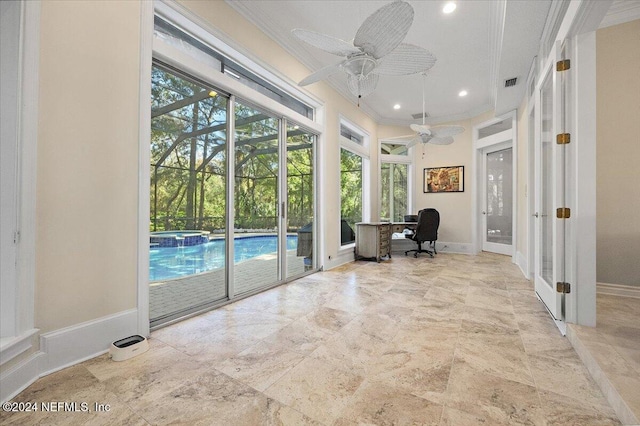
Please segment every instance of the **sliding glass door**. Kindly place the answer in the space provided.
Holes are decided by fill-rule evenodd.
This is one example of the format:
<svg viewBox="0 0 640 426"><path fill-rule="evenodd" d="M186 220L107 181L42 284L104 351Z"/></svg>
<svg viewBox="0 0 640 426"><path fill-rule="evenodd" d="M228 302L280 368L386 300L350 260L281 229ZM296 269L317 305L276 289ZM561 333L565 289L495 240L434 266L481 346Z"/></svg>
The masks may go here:
<svg viewBox="0 0 640 426"><path fill-rule="evenodd" d="M291 278L313 269L316 238L314 231L314 201L315 197L314 176L314 147L316 136L290 123L287 127L286 150L286 214L285 218L286 240L286 277Z"/></svg>
<svg viewBox="0 0 640 426"><path fill-rule="evenodd" d="M207 85L157 64L152 69L152 98L150 194L150 319L152 326L206 307L227 297L226 274L225 236L227 216L226 200L227 112L228 98Z"/></svg>
<svg viewBox="0 0 640 426"><path fill-rule="evenodd" d="M238 102L235 107L234 200L234 295L240 295L276 283L279 279L278 272L280 257L278 240L280 235L278 178L280 169L279 146L279 119Z"/></svg>
<svg viewBox="0 0 640 426"><path fill-rule="evenodd" d="M315 237L314 214L315 202L314 173L315 135L284 119L235 99L204 83L156 63L152 75L152 122L150 186L150 318L152 327L288 280L314 269Z"/></svg>

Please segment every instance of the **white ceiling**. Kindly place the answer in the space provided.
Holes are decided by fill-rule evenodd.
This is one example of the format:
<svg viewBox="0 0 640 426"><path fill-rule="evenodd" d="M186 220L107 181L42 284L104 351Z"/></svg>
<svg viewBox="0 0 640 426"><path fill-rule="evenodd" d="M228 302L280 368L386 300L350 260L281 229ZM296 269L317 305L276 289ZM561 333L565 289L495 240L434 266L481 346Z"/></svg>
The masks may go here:
<svg viewBox="0 0 640 426"><path fill-rule="evenodd" d="M493 0L457 0L457 10L446 16L441 10L446 1L430 0L408 0L415 12L413 24L404 41L425 48L436 56L438 62L428 73L425 81L427 122L432 123L465 119L493 109L499 114L517 108L524 95L527 76L540 41L552 0L519 1ZM340 58L309 46L295 38L290 32L295 28L301 28L323 33L348 41L352 40L361 23L372 13L391 1L363 0L303 0L226 0L229 4L287 50L310 69L310 73L328 65L338 62ZM420 118L413 120L412 115L422 113L422 75L405 76L381 76L376 91L360 101L360 107L379 123L403 125L422 122ZM347 89L345 73L339 72L328 79L329 84L356 104L357 100ZM504 80L517 77L516 87L504 88ZM457 95L463 89L469 93L463 99ZM392 109L395 103L402 105L400 110Z"/></svg>

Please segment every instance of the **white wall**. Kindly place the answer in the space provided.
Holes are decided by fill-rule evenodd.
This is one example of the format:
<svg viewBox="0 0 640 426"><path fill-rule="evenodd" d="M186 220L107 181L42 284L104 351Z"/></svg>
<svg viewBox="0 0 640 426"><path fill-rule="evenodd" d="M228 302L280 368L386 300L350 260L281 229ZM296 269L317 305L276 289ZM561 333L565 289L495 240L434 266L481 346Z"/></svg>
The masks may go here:
<svg viewBox="0 0 640 426"><path fill-rule="evenodd" d="M596 34L597 59L596 68L597 90L597 264L597 282L640 286L640 190L640 19L627 23L598 30Z"/></svg>
<svg viewBox="0 0 640 426"><path fill-rule="evenodd" d="M36 325L43 333L136 307L137 236L137 172L138 144L140 3L136 2L95 2L57 1L42 3L41 22L40 93L40 114L38 152L37 209Z"/></svg>

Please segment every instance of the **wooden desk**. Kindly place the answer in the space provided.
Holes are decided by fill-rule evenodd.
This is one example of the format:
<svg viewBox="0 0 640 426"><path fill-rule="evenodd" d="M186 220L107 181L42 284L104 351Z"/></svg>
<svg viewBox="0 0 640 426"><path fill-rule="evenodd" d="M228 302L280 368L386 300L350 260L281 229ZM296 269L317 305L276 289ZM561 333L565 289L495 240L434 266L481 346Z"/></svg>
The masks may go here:
<svg viewBox="0 0 640 426"><path fill-rule="evenodd" d="M356 224L355 260L364 259L371 259L380 262L381 258L386 257L391 258L392 238L392 233L403 233L405 228L415 229L417 222L361 222Z"/></svg>
<svg viewBox="0 0 640 426"><path fill-rule="evenodd" d="M388 222L370 222L368 223L362 222L356 224L355 259L375 259L378 263L384 256L391 257L391 231L392 225Z"/></svg>
<svg viewBox="0 0 640 426"><path fill-rule="evenodd" d="M392 233L402 233L405 229L409 228L407 229L415 230L416 226L417 226L417 222L393 222L391 223Z"/></svg>

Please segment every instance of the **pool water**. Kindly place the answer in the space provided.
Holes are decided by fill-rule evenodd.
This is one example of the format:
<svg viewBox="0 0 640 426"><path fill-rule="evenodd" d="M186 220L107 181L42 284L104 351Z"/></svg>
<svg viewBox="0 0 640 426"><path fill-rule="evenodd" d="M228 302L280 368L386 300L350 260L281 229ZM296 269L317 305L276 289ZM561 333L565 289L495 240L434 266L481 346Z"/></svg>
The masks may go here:
<svg viewBox="0 0 640 426"><path fill-rule="evenodd" d="M225 240L220 238L201 245L182 247L151 247L150 254L149 279L155 281L173 279L225 267ZM234 238L234 263L238 263L258 256L277 252L277 236L273 235L263 236L239 237ZM294 250L297 246L297 235L287 235L287 250Z"/></svg>

